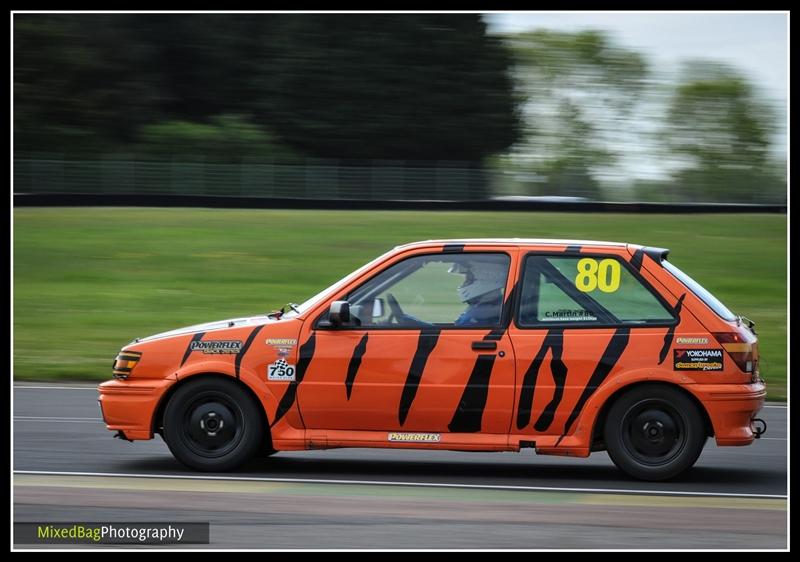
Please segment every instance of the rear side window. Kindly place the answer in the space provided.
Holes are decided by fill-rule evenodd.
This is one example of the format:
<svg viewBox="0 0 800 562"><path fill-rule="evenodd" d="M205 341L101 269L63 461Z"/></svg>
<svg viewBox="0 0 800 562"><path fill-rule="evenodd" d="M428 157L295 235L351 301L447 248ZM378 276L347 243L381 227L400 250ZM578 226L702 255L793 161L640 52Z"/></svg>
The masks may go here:
<svg viewBox="0 0 800 562"><path fill-rule="evenodd" d="M737 317L721 302L708 291L677 267L667 261L662 262L663 267L675 277L698 297L719 316L727 321L734 321Z"/></svg>
<svg viewBox="0 0 800 562"><path fill-rule="evenodd" d="M670 324L675 321L674 315L667 305L632 272L622 260L609 256L528 255L524 264L522 289L518 320L519 326L585 325L596 326Z"/></svg>

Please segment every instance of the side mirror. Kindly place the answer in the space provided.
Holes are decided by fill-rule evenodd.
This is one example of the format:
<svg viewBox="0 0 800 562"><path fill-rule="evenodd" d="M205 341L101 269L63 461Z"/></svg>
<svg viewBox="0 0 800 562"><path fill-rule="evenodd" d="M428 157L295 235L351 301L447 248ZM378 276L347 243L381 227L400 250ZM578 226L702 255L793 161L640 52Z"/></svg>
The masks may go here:
<svg viewBox="0 0 800 562"><path fill-rule="evenodd" d="M371 315L373 319L379 318L383 317L384 313L384 301L380 298L374 298L373 303L372 313Z"/></svg>
<svg viewBox="0 0 800 562"><path fill-rule="evenodd" d="M348 301L334 301L330 306L328 318L332 326L335 327L351 323L350 306Z"/></svg>

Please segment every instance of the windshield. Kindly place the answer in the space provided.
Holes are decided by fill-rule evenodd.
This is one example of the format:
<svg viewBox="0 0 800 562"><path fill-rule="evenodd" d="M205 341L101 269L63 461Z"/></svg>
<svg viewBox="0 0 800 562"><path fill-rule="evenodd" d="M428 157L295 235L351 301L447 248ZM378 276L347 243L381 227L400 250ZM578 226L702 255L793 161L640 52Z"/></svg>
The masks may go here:
<svg viewBox="0 0 800 562"><path fill-rule="evenodd" d="M720 301L693 279L674 265L667 261L663 261L662 265L688 288L718 315L726 321L734 321L738 318Z"/></svg>
<svg viewBox="0 0 800 562"><path fill-rule="evenodd" d="M300 315L313 308L318 304L329 296L342 288L352 280L384 260L391 251L376 258L348 275L339 281L323 290L300 304L296 306L296 311L290 308L281 318L291 318Z"/></svg>

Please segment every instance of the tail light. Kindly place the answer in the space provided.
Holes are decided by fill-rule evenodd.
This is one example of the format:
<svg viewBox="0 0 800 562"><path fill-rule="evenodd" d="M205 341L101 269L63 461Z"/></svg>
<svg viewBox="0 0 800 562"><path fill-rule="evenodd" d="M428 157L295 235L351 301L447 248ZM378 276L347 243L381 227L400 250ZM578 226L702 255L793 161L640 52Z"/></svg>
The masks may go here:
<svg viewBox="0 0 800 562"><path fill-rule="evenodd" d="M141 352L129 351L121 351L116 357L113 366L113 378L124 379L128 377L133 369L138 363L141 358L142 354Z"/></svg>
<svg viewBox="0 0 800 562"><path fill-rule="evenodd" d="M730 332L714 333L713 335L727 353L736 364L740 370L746 373L751 373L754 381L759 379L758 363L757 338L753 335L743 331L741 332Z"/></svg>

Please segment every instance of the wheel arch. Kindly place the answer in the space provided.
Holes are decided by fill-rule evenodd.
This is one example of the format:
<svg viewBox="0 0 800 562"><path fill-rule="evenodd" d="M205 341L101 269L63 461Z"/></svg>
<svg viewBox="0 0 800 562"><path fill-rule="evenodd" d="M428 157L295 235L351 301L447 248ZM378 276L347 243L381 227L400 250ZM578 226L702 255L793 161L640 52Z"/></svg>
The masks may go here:
<svg viewBox="0 0 800 562"><path fill-rule="evenodd" d="M244 389L257 406L257 407L265 433L268 447L272 448L272 437L269 423L264 403L250 385L239 379L227 374L211 371L194 373L178 379L176 383L170 386L160 399L154 414L151 429L153 433L157 433L163 437L163 418L166 407L172 397L179 388L197 381L203 379L215 378L228 380L233 382Z"/></svg>
<svg viewBox="0 0 800 562"><path fill-rule="evenodd" d="M605 450L605 445L603 437L604 430L607 417L612 405L621 397L634 389L646 386L675 388L691 400L694 404L702 417L707 436L714 437L714 428L707 410L700 400L691 392L681 385L673 382L658 380L646 380L640 381L632 382L615 390L603 403L595 419L591 436L591 450L596 451Z"/></svg>

